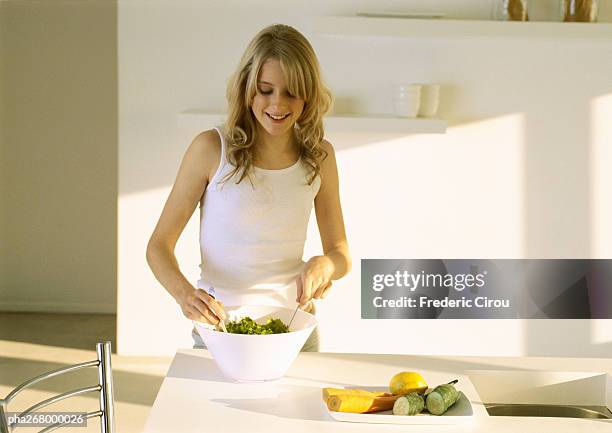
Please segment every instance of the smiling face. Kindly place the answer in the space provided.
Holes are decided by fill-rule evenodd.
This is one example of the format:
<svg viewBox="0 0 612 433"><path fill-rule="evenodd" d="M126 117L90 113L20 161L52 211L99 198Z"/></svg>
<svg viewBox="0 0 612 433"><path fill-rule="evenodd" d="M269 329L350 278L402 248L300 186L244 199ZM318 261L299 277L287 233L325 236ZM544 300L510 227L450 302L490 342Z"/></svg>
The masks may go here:
<svg viewBox="0 0 612 433"><path fill-rule="evenodd" d="M257 86L257 91L253 98L251 109L258 122L259 129L264 131L271 135L276 137L286 135L289 137L295 124L300 117L303 111L305 101L291 94L287 88L287 84L279 60L275 59L268 59L262 65L258 79Z"/></svg>

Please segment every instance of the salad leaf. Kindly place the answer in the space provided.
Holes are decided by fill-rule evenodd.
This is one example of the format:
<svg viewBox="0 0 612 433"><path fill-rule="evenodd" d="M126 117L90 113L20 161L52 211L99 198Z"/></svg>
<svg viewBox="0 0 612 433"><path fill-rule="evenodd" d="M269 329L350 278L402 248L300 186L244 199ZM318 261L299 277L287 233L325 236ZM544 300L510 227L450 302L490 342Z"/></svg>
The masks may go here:
<svg viewBox="0 0 612 433"><path fill-rule="evenodd" d="M258 335L269 334L287 333L289 330L287 326L279 318L269 318L266 323L262 325L255 322L254 320L247 316L239 320L230 321L226 325L227 330L229 333Z"/></svg>

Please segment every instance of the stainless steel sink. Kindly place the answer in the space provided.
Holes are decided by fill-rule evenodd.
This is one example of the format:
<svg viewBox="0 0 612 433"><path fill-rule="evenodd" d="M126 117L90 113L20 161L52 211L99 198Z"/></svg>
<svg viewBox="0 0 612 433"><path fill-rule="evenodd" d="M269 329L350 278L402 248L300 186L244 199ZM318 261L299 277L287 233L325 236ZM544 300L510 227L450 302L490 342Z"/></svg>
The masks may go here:
<svg viewBox="0 0 612 433"><path fill-rule="evenodd" d="M612 413L606 406L582 406L558 405L536 404L505 404L485 403L485 407L490 416L508 416L531 417L555 417L578 418L612 419Z"/></svg>

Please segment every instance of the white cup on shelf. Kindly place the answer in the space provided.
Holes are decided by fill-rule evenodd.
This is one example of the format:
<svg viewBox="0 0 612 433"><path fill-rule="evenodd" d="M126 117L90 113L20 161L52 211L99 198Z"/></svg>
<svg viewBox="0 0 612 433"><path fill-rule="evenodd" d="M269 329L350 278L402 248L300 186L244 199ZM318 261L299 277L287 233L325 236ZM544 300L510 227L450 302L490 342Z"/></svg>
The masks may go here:
<svg viewBox="0 0 612 433"><path fill-rule="evenodd" d="M393 101L394 114L399 117L404 117L413 118L417 116L419 110L421 95L421 85L417 84L411 84L407 85L403 84L394 86Z"/></svg>
<svg viewBox="0 0 612 433"><path fill-rule="evenodd" d="M418 116L428 118L435 117L438 110L439 104L440 84L422 84L421 87L420 105L419 107Z"/></svg>

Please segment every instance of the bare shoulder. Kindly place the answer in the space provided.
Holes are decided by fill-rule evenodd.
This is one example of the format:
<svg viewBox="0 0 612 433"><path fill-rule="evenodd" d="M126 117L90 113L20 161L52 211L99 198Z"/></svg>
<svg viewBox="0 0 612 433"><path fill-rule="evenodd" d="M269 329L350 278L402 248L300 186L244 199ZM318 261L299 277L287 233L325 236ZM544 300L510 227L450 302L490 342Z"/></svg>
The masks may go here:
<svg viewBox="0 0 612 433"><path fill-rule="evenodd" d="M329 154L330 153L334 153L334 149L332 144L327 140L325 139L324 138L321 142L321 146L323 150Z"/></svg>
<svg viewBox="0 0 612 433"><path fill-rule="evenodd" d="M186 152L185 157L192 164L199 166L204 172L209 179L210 179L217 169L219 165L221 153L221 140L219 135L216 130L210 129L200 133L194 138Z"/></svg>
<svg viewBox="0 0 612 433"><path fill-rule="evenodd" d="M320 174L322 185L321 191L329 190L329 187L335 188L338 182L338 171L335 152L332 144L326 140L322 140L320 145L323 152L320 162Z"/></svg>
<svg viewBox="0 0 612 433"><path fill-rule="evenodd" d="M198 154L202 156L213 154L220 154L221 146L221 140L219 135L216 130L212 129L201 132L197 135L193 140L189 148L193 148L194 153Z"/></svg>
<svg viewBox="0 0 612 433"><path fill-rule="evenodd" d="M335 162L336 158L335 157L335 153L333 145L327 140L323 139L321 142L321 148L323 152L321 163L321 167L324 168L331 165L335 167L336 163Z"/></svg>

